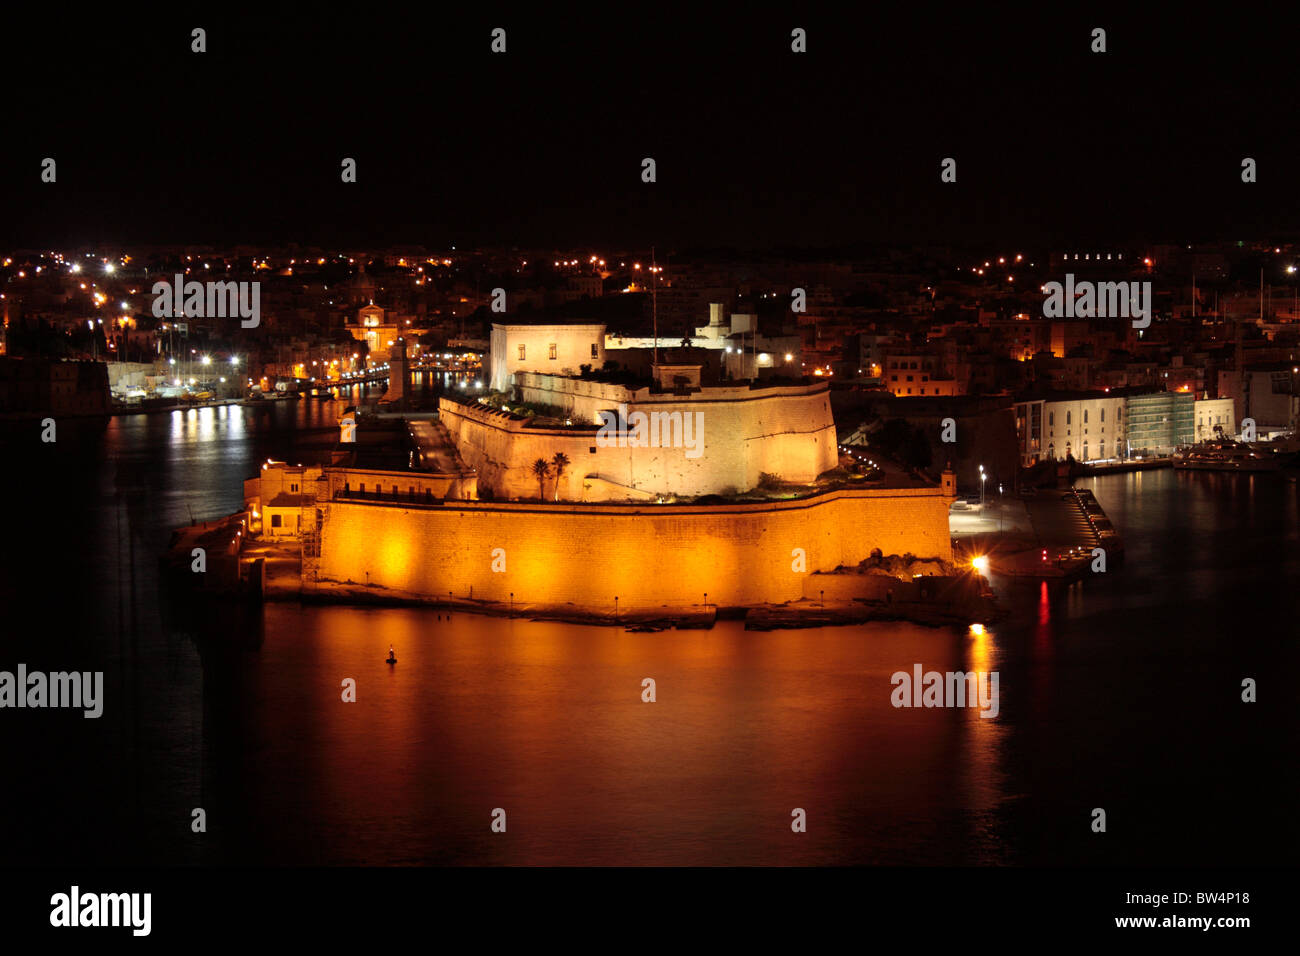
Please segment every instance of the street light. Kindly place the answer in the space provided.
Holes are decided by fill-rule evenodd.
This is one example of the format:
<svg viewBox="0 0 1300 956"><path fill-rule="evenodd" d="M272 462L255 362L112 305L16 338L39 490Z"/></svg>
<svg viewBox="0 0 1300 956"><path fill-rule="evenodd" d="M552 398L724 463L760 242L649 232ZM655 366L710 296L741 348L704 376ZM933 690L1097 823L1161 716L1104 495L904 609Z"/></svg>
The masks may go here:
<svg viewBox="0 0 1300 956"><path fill-rule="evenodd" d="M984 472L982 464L980 465L981 499L981 509L983 509L985 501L985 483L987 476Z"/></svg>

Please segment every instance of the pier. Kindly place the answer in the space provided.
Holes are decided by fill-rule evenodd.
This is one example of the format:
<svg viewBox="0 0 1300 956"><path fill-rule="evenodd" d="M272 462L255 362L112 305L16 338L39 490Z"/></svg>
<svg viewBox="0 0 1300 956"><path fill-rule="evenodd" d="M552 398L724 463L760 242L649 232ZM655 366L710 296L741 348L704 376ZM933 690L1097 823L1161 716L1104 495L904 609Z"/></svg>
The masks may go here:
<svg viewBox="0 0 1300 956"><path fill-rule="evenodd" d="M994 501L982 508L957 502L950 513L950 527L954 540L954 553L959 564L983 557L990 573L1008 578L1063 581L1074 580L1090 569L1094 549L1104 549L1108 563L1123 559L1124 541L1089 489L1066 488L1037 491L1031 495Z"/></svg>

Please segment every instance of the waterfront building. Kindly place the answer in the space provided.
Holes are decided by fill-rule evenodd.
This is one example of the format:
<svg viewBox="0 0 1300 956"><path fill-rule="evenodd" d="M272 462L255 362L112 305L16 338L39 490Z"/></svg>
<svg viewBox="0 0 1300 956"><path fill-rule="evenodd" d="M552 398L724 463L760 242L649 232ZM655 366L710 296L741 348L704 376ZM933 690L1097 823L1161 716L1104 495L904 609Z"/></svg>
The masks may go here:
<svg viewBox="0 0 1300 956"><path fill-rule="evenodd" d="M1048 392L1037 396L1026 396L1015 404L1018 447L1022 465L1031 466L1040 460L1071 458L1083 462L1127 457L1125 399L1120 395L1103 391Z"/></svg>
<svg viewBox="0 0 1300 956"><path fill-rule="evenodd" d="M283 462L269 461L262 465L259 476L245 481L245 506L248 512L248 526L250 533L274 540L282 538L298 538L315 530L317 525L315 506L317 486L323 472L320 467L291 466Z"/></svg>
<svg viewBox="0 0 1300 956"><path fill-rule="evenodd" d="M1194 440L1198 442L1218 437L1220 429L1223 436L1230 437L1236 435L1236 425L1234 417L1234 402L1232 398L1199 399L1194 403L1195 415L1195 427Z"/></svg>
<svg viewBox="0 0 1300 956"><path fill-rule="evenodd" d="M1160 392L1131 393L1124 396L1126 413L1127 433L1125 437L1126 457L1155 457L1169 455L1180 446L1190 444L1195 440L1195 396L1188 392Z"/></svg>
<svg viewBox="0 0 1300 956"><path fill-rule="evenodd" d="M1250 418L1255 421L1257 434L1261 437L1271 432L1287 432L1295 429L1300 412L1300 367L1295 359L1244 364L1244 370L1224 370L1219 373L1219 395L1234 397L1241 419Z"/></svg>

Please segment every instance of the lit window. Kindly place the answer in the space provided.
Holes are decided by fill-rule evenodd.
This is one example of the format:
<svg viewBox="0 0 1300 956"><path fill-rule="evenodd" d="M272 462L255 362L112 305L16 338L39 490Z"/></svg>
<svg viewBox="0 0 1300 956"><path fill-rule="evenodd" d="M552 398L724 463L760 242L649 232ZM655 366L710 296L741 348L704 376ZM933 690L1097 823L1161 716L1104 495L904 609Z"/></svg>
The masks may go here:
<svg viewBox="0 0 1300 956"><path fill-rule="evenodd" d="M526 356L526 347L523 343L518 346L518 360L525 360Z"/></svg>
<svg viewBox="0 0 1300 956"><path fill-rule="evenodd" d="M549 343L549 359L553 360L557 359L557 343Z"/></svg>

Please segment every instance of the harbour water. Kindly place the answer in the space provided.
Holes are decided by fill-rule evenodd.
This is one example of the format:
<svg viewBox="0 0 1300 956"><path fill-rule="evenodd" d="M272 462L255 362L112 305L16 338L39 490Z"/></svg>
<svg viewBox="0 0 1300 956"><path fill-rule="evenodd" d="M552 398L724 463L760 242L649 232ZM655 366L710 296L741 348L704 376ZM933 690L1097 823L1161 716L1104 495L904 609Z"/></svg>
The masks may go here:
<svg viewBox="0 0 1300 956"><path fill-rule="evenodd" d="M6 836L0 858L10 864L1102 864L1214 865L1291 862L1297 845L1297 649L1296 586L1300 579L1300 490L1283 476L1145 471L1086 480L1127 543L1125 564L1054 594L1029 585L1007 593L1016 613L983 632L891 624L756 633L726 620L711 630L648 633L412 608L377 609L276 604L250 611L171 599L161 590L156 563L173 527L237 510L244 480L268 457L289 460L334 442L341 403L300 401L60 423L57 443L42 444L37 425L5 425L7 526L0 591L6 613L0 669L104 670L105 714L95 721L76 711L0 710ZM894 708L891 674L924 670L999 672L999 716L983 720L976 709ZM1241 702L1242 679L1258 680L1259 703ZM1106 809L1107 833L1091 832L1092 810ZM807 833L791 833L794 809L806 811ZM344 678L356 680L356 703L340 700ZM506 833L490 829L495 809L506 811ZM655 680L655 702L642 702L643 678ZM206 833L191 829L196 808L205 811ZM658 575L653 555L628 555Z"/></svg>

